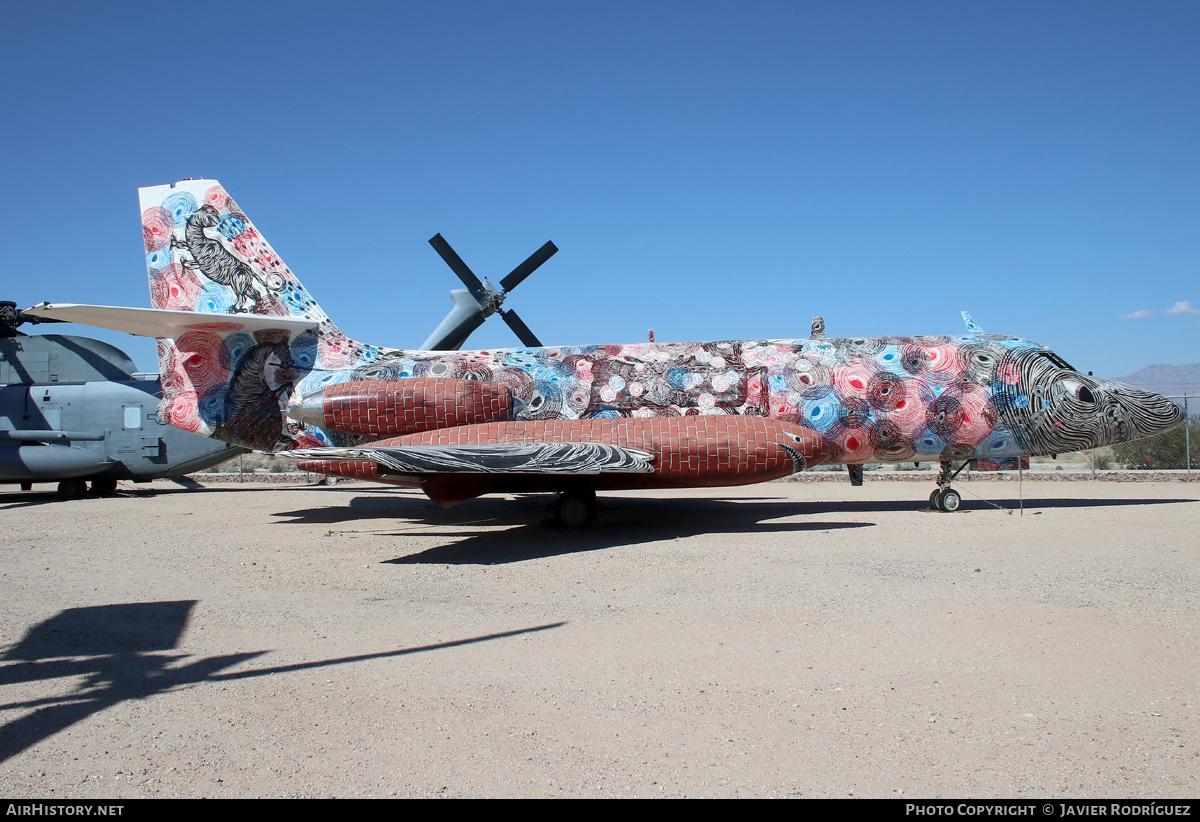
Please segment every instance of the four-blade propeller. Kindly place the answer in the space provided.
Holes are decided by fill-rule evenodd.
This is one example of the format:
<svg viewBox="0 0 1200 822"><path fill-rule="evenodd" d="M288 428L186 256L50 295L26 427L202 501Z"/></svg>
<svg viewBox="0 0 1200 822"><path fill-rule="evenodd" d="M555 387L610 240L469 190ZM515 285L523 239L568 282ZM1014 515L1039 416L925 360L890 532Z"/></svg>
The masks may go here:
<svg viewBox="0 0 1200 822"><path fill-rule="evenodd" d="M457 350L488 316L498 312L523 344L529 347L541 347L542 343L514 311L501 309L501 304L511 291L559 250L552 242L547 242L501 280L498 289L485 278L482 282L472 271L439 233L429 240L431 245L463 283L468 290L452 290L451 296L455 306L422 346L421 350Z"/></svg>

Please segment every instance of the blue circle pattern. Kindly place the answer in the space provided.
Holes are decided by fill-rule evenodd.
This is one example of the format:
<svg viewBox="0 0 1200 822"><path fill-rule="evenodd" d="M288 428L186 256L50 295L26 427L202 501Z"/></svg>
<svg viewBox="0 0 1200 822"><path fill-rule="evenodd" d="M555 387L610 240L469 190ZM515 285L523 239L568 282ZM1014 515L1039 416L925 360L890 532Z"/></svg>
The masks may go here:
<svg viewBox="0 0 1200 822"><path fill-rule="evenodd" d="M232 290L226 286L213 282L209 282L204 285L197 299L198 309L210 313L230 313L235 303Z"/></svg>
<svg viewBox="0 0 1200 822"><path fill-rule="evenodd" d="M163 202L162 207L171 215L176 227L181 227L185 225L188 219L198 208L197 202L193 195L187 192L180 191L168 196Z"/></svg>
<svg viewBox="0 0 1200 822"><path fill-rule="evenodd" d="M296 366L304 370L309 370L316 366L318 355L318 344L315 335L309 334L302 334L295 339L291 345L292 358Z"/></svg>
<svg viewBox="0 0 1200 822"><path fill-rule="evenodd" d="M221 385L207 392L200 398L198 411L205 423L214 428L224 423L224 405L228 390L227 386Z"/></svg>
<svg viewBox="0 0 1200 822"><path fill-rule="evenodd" d="M801 407L802 424L821 433L828 431L845 415L840 396L831 389L827 394L814 398L805 397Z"/></svg>
<svg viewBox="0 0 1200 822"><path fill-rule="evenodd" d="M230 214L223 218L218 226L218 231L227 239L231 240L243 233L246 224L244 218L234 214Z"/></svg>
<svg viewBox="0 0 1200 822"><path fill-rule="evenodd" d="M242 358L255 344L254 340L250 335L243 333L236 333L225 337L222 344L228 353L230 363L235 366Z"/></svg>
<svg viewBox="0 0 1200 822"><path fill-rule="evenodd" d="M153 273L159 272L164 268L171 263L171 253L167 248L162 250L154 251L147 254L147 268Z"/></svg>

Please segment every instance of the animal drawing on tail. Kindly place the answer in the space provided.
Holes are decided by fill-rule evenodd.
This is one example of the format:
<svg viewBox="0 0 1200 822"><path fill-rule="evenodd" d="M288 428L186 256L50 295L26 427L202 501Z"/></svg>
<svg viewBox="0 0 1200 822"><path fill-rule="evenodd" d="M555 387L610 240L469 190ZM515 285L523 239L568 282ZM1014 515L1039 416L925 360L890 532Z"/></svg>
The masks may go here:
<svg viewBox="0 0 1200 822"><path fill-rule="evenodd" d="M184 266L199 270L212 281L228 287L234 292L235 300L233 312L253 312L261 302L268 305L279 300L274 296L283 286L285 281L277 275L261 277L252 262L240 253L234 240L244 233L248 224L244 215L234 212L222 217L216 209L206 203L187 218L183 239L172 239L171 247L190 253L191 260L181 260Z"/></svg>

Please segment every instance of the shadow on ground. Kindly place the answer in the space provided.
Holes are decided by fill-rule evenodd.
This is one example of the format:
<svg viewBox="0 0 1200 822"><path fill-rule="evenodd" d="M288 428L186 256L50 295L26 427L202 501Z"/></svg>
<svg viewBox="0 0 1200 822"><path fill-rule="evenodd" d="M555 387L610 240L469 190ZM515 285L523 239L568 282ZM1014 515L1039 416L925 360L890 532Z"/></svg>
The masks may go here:
<svg viewBox="0 0 1200 822"><path fill-rule="evenodd" d="M232 672L226 670L269 652L261 651L214 656L187 662L188 654L174 653L186 628L196 600L120 604L68 609L29 629L23 639L0 657L0 686L66 678L83 680L68 692L59 695L0 704L0 712L29 711L0 727L0 761L5 761L36 744L100 711L128 700L141 699L206 682L242 679L393 657L527 634L558 627L564 622L384 652Z"/></svg>
<svg viewBox="0 0 1200 822"><path fill-rule="evenodd" d="M718 499L603 497L599 521L591 527L572 529L545 527L544 510L551 496L533 495L511 498L481 498L450 509L440 509L422 497L375 495L356 497L342 508L317 507L278 513L281 524L361 525L366 527L331 529L329 533L367 533L431 541L429 548L387 561L396 564L420 563L493 565L706 534L800 533L872 527L874 523L821 518L789 519L812 512L812 504L771 497Z"/></svg>
<svg viewBox="0 0 1200 822"><path fill-rule="evenodd" d="M951 514L930 511L926 503L907 500L802 501L772 496L726 498L646 498L601 495L600 522L589 529L546 528L543 512L552 497L546 494L511 497L485 497L443 510L415 491L360 494L341 504L327 504L275 514L280 525L299 524L331 526L330 534L348 533L428 539L431 547L387 561L392 563L469 564L493 565L706 534L742 535L814 532L873 527L876 523L861 518L880 513L903 513L963 516L973 511L1020 510L1020 499L986 500L964 496L963 511ZM1044 510L1120 506L1195 503L1193 499L1032 499L1023 501L1026 515Z"/></svg>

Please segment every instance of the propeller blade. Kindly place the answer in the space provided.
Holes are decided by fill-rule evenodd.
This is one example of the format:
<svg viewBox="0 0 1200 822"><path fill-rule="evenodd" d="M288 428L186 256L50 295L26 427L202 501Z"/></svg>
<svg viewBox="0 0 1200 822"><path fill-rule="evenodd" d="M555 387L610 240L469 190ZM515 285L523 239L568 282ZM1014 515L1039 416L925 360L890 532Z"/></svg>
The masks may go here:
<svg viewBox="0 0 1200 822"><path fill-rule="evenodd" d="M535 270L559 250L552 241L548 241L500 281L501 290L506 293L516 287Z"/></svg>
<svg viewBox="0 0 1200 822"><path fill-rule="evenodd" d="M445 240L439 232L428 242L472 293L477 296L485 291L480 281Z"/></svg>
<svg viewBox="0 0 1200 822"><path fill-rule="evenodd" d="M510 310L508 311L502 311L501 314L504 320L514 332L524 345L528 347L543 347L542 343L538 339L523 321L519 317L515 311Z"/></svg>

